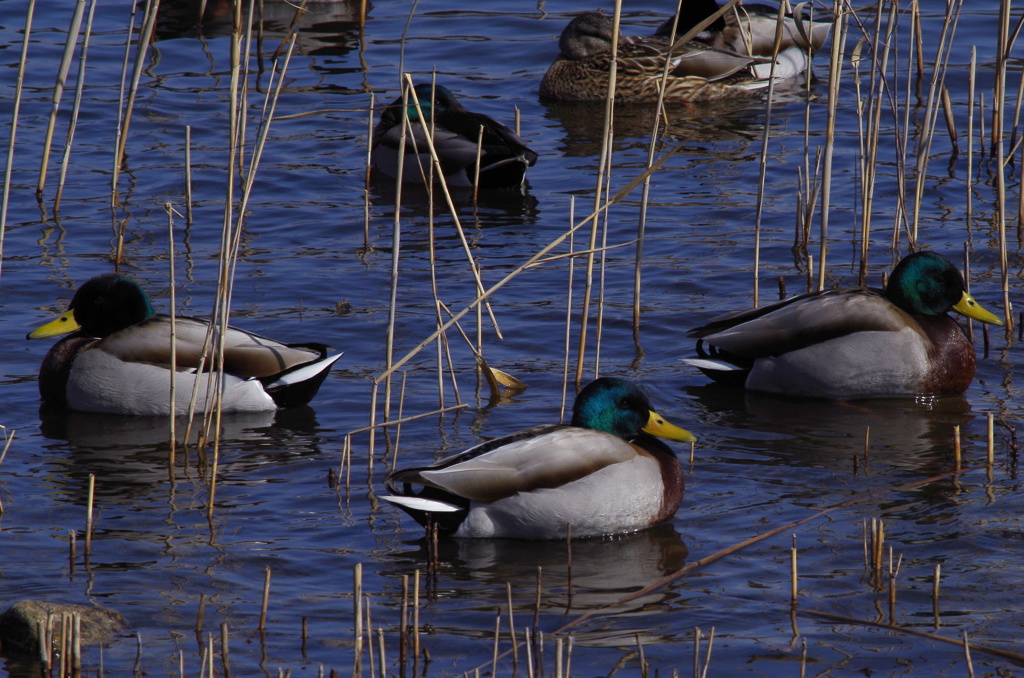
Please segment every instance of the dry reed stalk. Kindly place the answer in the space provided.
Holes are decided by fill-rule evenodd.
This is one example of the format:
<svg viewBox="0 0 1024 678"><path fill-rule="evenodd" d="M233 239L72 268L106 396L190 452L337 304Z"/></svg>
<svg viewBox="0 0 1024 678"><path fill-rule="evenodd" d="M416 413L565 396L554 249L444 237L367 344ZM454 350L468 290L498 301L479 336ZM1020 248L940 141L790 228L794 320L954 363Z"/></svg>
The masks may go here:
<svg viewBox="0 0 1024 678"><path fill-rule="evenodd" d="M936 121L940 107L940 94L944 86L945 75L952 48L952 44L963 0L959 0L947 4L940 36L933 63L930 83L925 105L924 119L917 140L913 209L911 224L911 246L914 250L917 246L921 207L927 179L927 167L934 135Z"/></svg>
<svg viewBox="0 0 1024 678"><path fill-rule="evenodd" d="M575 235L573 232L568 239L568 255L569 253L567 272L564 341L562 387L559 415L559 421L563 420L568 401L569 371L570 361L572 326L572 318L575 272ZM575 196L570 196L569 215L570 226L575 222Z"/></svg>
<svg viewBox="0 0 1024 678"><path fill-rule="evenodd" d="M65 141L64 151L61 159L58 186L54 201L54 216L58 213L65 182L72 144L80 110L85 78L85 69L96 4L96 0L91 0L82 39L81 51L75 89L75 95L72 110Z"/></svg>
<svg viewBox="0 0 1024 678"><path fill-rule="evenodd" d="M515 634L514 615L512 600L512 591L510 582L506 582L506 589L508 616L508 629L511 645L511 649L513 656L513 666L518 666L518 645Z"/></svg>
<svg viewBox="0 0 1024 678"><path fill-rule="evenodd" d="M408 129L407 118L408 99L411 88L402 85L402 96L403 120L399 142L397 176L395 180L395 193L394 212L392 222L392 251L390 279L390 294L385 339L385 369L392 368L394 357L394 337L397 309L399 254L401 246L401 204ZM388 420L390 411L390 377L385 381L384 418ZM375 391L371 411L371 426L375 424L377 394ZM372 468L373 435L371 436L370 463Z"/></svg>
<svg viewBox="0 0 1024 678"><path fill-rule="evenodd" d="M485 128L480 124L476 149L476 153L474 179L472 189L472 200L474 205L477 203L478 195L480 172L480 167L482 155L482 145Z"/></svg>
<svg viewBox="0 0 1024 678"><path fill-rule="evenodd" d="M990 475L994 466L994 417L993 413L989 412L986 418L986 422L987 426L986 430L987 452L986 462Z"/></svg>
<svg viewBox="0 0 1024 678"><path fill-rule="evenodd" d="M191 125L185 126L185 196L186 210L185 217L187 227L193 224L193 204L192 181L191 142Z"/></svg>
<svg viewBox="0 0 1024 678"><path fill-rule="evenodd" d="M354 628L354 662L353 675L361 675L362 671L361 665L362 659L363 627L363 610L362 612L363 599L362 562L355 564L353 572L353 618L355 623Z"/></svg>
<svg viewBox="0 0 1024 678"><path fill-rule="evenodd" d="M433 176L437 177L461 245L472 270L478 294L482 296L484 292L483 284L476 266L477 264L471 250L452 198L444 178L439 157L434 144L433 123L433 118L431 115L431 125L422 127L427 138L427 150L431 154ZM420 120L426 119L415 91L411 75L407 73L404 76L407 88ZM486 307L496 335L499 339L503 337L489 302ZM403 124L407 125L411 124L407 116L403 113Z"/></svg>
<svg viewBox="0 0 1024 678"><path fill-rule="evenodd" d="M961 467L961 434L959 425L954 425L953 429L954 445L954 453L955 471L959 474Z"/></svg>
<svg viewBox="0 0 1024 678"><path fill-rule="evenodd" d="M366 252L370 251L370 185L372 173L372 156L375 104L375 93L371 92L367 123L367 138L370 142L367 146L364 171L363 202L363 235L364 239L363 248Z"/></svg>
<svg viewBox="0 0 1024 678"><path fill-rule="evenodd" d="M896 3L890 3L886 24L886 33L884 39L881 38L881 22L876 20L871 53L871 73L869 91L867 130L862 124L859 128L862 136L860 157L862 225L860 234L861 246L858 285L862 286L866 285L868 265L871 224L877 176L878 153L883 103L887 98L888 86L885 76L888 71L891 46L895 41L896 17ZM876 7L876 16L881 17L882 0L878 0ZM877 45L882 45L880 64ZM862 109L858 107L858 119L860 119ZM854 60L854 65L858 64L860 60Z"/></svg>
<svg viewBox="0 0 1024 678"><path fill-rule="evenodd" d="M370 599L368 595L364 595L364 607L366 618L364 627L366 630L366 639L364 644L367 650L369 659L369 672L370 678L375 678L376 670L376 659L374 643L372 641L372 624ZM360 670L358 675L362 675Z"/></svg>
<svg viewBox="0 0 1024 678"><path fill-rule="evenodd" d="M523 631L525 652L526 653L525 660L528 678L534 678L534 663L532 653L532 641L529 627L524 627Z"/></svg>
<svg viewBox="0 0 1024 678"><path fill-rule="evenodd" d="M121 166L125 158L125 147L136 96L147 51L151 40L160 3L160 0L147 0L142 29L139 35L128 94L128 98L121 115L115 147L114 167L111 182L111 205L115 204L117 199L117 188Z"/></svg>
<svg viewBox="0 0 1024 678"><path fill-rule="evenodd" d="M219 263L217 298L203 350L202 364L209 346L214 339L213 332L217 330L216 347L213 353L213 369L208 374L208 391L214 394L212 408L206 403L204 425L213 431L213 460L210 477L208 507L208 517L212 519L215 503L216 484L219 460L223 391L220 386L224 379L224 353L228 331L233 282L242 233L243 219L255 180L255 175L265 147L270 125L295 43L294 35L279 73L275 67L276 85L272 82L264 102L263 116L250 164L250 169L243 183L237 219L233 219L234 199L234 158L243 153L242 145L231 144L229 151L229 174L226 191ZM240 82L240 6L236 6L235 24L233 29L231 54L230 117L231 139L242 140L244 126L240 112L245 110L244 97L245 91ZM199 382L197 378L194 387L189 412L190 419L195 407ZM251 35L251 26L246 26L246 33ZM251 23L253 15L250 10L249 19ZM245 57L247 62L249 55L247 51Z"/></svg>
<svg viewBox="0 0 1024 678"><path fill-rule="evenodd" d="M640 299L643 248L650 187L650 173L644 179L640 210L638 221L634 270L633 299L633 331L634 343L639 347ZM652 168L657 145L659 128L663 115L668 120L664 102L664 94L672 59L665 60L658 97L655 109L659 114L655 117L648 147L647 167ZM669 41L674 45L689 39L706 24L708 25L717 17L710 17L687 33L682 40L677 40L678 18L683 0L681 0L677 6ZM715 14L720 15L739 0L731 0Z"/></svg>
<svg viewBox="0 0 1024 678"><path fill-rule="evenodd" d="M610 52L617 57L611 62L606 92L604 124L602 135L602 143L597 176L588 249L592 251L596 246L598 227L598 214L601 208L605 173L611 169L611 146L613 131L614 103L617 80L617 65L618 43L622 4L622 0L615 0L613 8L613 25ZM593 290L593 281L594 253L587 254L585 273L585 280L579 321L580 325L578 340L577 361L574 382L578 388L581 384L586 348L590 307Z"/></svg>
<svg viewBox="0 0 1024 678"><path fill-rule="evenodd" d="M1001 286L1003 298L1006 341L1012 340L1014 320L1009 295L1009 275L1007 253L1006 218L1006 152L1003 142L1004 110L1006 99L1006 72L1012 44L1010 32L1010 24L1011 4L1009 0L1001 0L999 12L999 27L997 47L996 80L993 96L993 110L992 135L997 167L996 179L997 197L996 209L998 222Z"/></svg>
<svg viewBox="0 0 1024 678"><path fill-rule="evenodd" d="M754 248L752 298L752 304L755 308L759 306L759 278L761 247L761 227L764 208L764 202L770 132L774 98L775 80L775 71L781 46L787 3L783 2L779 4L772 50L766 99L761 152L759 158L759 167L754 225ZM808 69L810 60L810 46L808 46Z"/></svg>
<svg viewBox="0 0 1024 678"><path fill-rule="evenodd" d="M262 632L265 628L266 624L268 606L269 602L270 585L271 577L271 568L268 566L265 567L265 574L259 621L257 629Z"/></svg>
<svg viewBox="0 0 1024 678"><path fill-rule="evenodd" d="M378 627L377 632L378 643L379 663L381 668L380 673L380 678L386 678L386 668L387 664L385 652L385 639L383 627Z"/></svg>
<svg viewBox="0 0 1024 678"><path fill-rule="evenodd" d="M87 496L86 516L85 539L85 548L84 553L87 564L90 556L92 536L94 524L94 513L93 513L95 493L95 474L89 474Z"/></svg>
<svg viewBox="0 0 1024 678"><path fill-rule="evenodd" d="M174 227L173 219L174 211L170 203L163 204L167 215L168 247L168 267L170 294L169 304L170 326L170 364L169 387L169 401L171 409L171 414L168 418L169 437L168 466L169 483L173 486L175 478L176 430L177 417L176 412L177 341L176 322L176 297Z"/></svg>
<svg viewBox="0 0 1024 678"><path fill-rule="evenodd" d="M890 545L888 553L889 557L888 588L888 593L889 615L890 623L896 625L896 580L902 561L902 554L899 558L894 567L893 560L893 549Z"/></svg>
<svg viewBox="0 0 1024 678"><path fill-rule="evenodd" d="M943 84L941 95L942 109L948 132L952 149L953 160L960 154L959 143L949 92L947 87Z"/></svg>
<svg viewBox="0 0 1024 678"><path fill-rule="evenodd" d="M828 233L832 177L833 155L835 140L836 114L838 105L840 77L842 71L843 51L845 46L847 21L844 6L844 0L834 0L833 9L832 47L829 62L829 90L828 94L824 158L822 180L820 224L820 244L818 264L818 278L816 290L823 290L827 257Z"/></svg>
<svg viewBox="0 0 1024 678"><path fill-rule="evenodd" d="M501 610L500 607L496 609L494 629L492 660L491 676L496 676L498 675L497 671L499 651L501 624Z"/></svg>
<svg viewBox="0 0 1024 678"><path fill-rule="evenodd" d="M0 202L0 273L2 273L3 249L6 226L12 173L14 161L14 153L24 80L28 59L28 50L36 0L29 0L27 10L17 74L12 109L7 155L3 178L2 195Z"/></svg>
<svg viewBox="0 0 1024 678"><path fill-rule="evenodd" d="M968 674L968 678L974 678L974 671L970 651L971 646L968 640L968 633L966 629L962 629L962 642L965 656L965 660L967 664Z"/></svg>
<svg viewBox="0 0 1024 678"><path fill-rule="evenodd" d="M378 384L388 378L390 374L404 365L435 340L458 320L487 300L502 287L525 271L547 260L546 255L580 229L591 222L596 216L624 198L648 176L662 166L664 162L688 144L687 140L683 141L659 159L657 163L633 179L602 204L597 213L592 213L547 244L525 262L514 269L465 306L441 327L436 329L429 336L407 352L402 358L394 362L392 366L374 378L374 383ZM598 252L596 248L586 252Z"/></svg>
<svg viewBox="0 0 1024 678"><path fill-rule="evenodd" d="M700 673L700 678L707 678L708 671L710 666L711 655L715 636L715 627L712 626L708 635L708 641L703 666Z"/></svg>
<svg viewBox="0 0 1024 678"><path fill-rule="evenodd" d="M413 676L417 675L419 662L420 650L420 571L415 569L413 579Z"/></svg>
<svg viewBox="0 0 1024 678"><path fill-rule="evenodd" d="M429 212L428 237L428 244L431 290L434 301L435 321L436 326L440 327L443 322L441 311L440 293L437 281L437 264L434 213L432 206ZM436 372L439 406L445 407L445 395L443 371L443 358L447 347L445 339L447 335L441 334L435 346L436 352Z"/></svg>
<svg viewBox="0 0 1024 678"><path fill-rule="evenodd" d="M791 610L796 610L798 606L798 580L797 557L798 555L796 543L796 534L792 534L792 543L790 551L790 577L791 581L790 592L790 604Z"/></svg>
<svg viewBox="0 0 1024 678"><path fill-rule="evenodd" d="M41 202L49 160L50 150L52 144L59 108L78 37L86 5L84 0L77 0L69 27L51 98L51 108L44 141L36 192L37 200Z"/></svg>
<svg viewBox="0 0 1024 678"><path fill-rule="evenodd" d="M868 469L870 445L870 431L871 433L870 425L866 425L865 428L863 447L863 456L865 473L867 473Z"/></svg>
<svg viewBox="0 0 1024 678"><path fill-rule="evenodd" d="M932 603L933 611L934 627L937 631L941 625L941 621L939 601L940 589L941 567L941 563L936 563L934 567L934 571L932 593Z"/></svg>
<svg viewBox="0 0 1024 678"><path fill-rule="evenodd" d="M973 212L972 208L973 188L974 181L973 176L973 152L974 130L974 107L976 79L977 53L976 47L972 44L968 83L968 99L967 122L966 181L966 196L965 217L968 233L972 233Z"/></svg>
<svg viewBox="0 0 1024 678"><path fill-rule="evenodd" d="M206 601L206 594L201 592L199 601L196 619L194 626L194 630L199 637L202 630Z"/></svg>
<svg viewBox="0 0 1024 678"><path fill-rule="evenodd" d="M634 637L636 645L641 678L648 678L649 672L649 667L645 657L644 649L640 633L634 633Z"/></svg>
<svg viewBox="0 0 1024 678"><path fill-rule="evenodd" d="M592 254L598 259L597 266L597 299L595 304L596 314L594 332L594 344L592 377L597 378L600 374L601 341L603 329L604 311L604 300L606 264L606 251L608 227L608 212L605 212L599 226L599 231L601 235L602 245ZM610 193L611 168L610 166L606 175L605 193Z"/></svg>
<svg viewBox="0 0 1024 678"><path fill-rule="evenodd" d="M699 627L695 627L694 632L693 668L693 677L698 678L700 669L700 644L702 637L702 632Z"/></svg>
<svg viewBox="0 0 1024 678"><path fill-rule="evenodd" d="M231 678L231 674L229 658L229 637L228 624L226 621L221 623L220 629L221 633L221 659L224 676L224 678Z"/></svg>
<svg viewBox="0 0 1024 678"><path fill-rule="evenodd" d="M969 654L970 649L1017 662L1024 662L1024 654L1017 653L1001 649L969 642L964 631L963 640L952 639L936 634L920 631L908 626L897 626L883 622L856 618L814 610L803 609L800 614L846 624L874 627L961 647Z"/></svg>
<svg viewBox="0 0 1024 678"><path fill-rule="evenodd" d="M206 654L209 660L205 663L208 671L207 678L214 678L215 673L214 664L215 650L213 632L207 633Z"/></svg>

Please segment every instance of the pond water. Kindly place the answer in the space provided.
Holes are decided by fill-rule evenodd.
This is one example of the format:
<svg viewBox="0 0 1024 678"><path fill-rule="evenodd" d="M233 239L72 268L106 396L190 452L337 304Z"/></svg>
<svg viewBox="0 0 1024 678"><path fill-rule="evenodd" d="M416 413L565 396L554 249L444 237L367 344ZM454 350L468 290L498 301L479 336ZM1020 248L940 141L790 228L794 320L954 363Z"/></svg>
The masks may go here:
<svg viewBox="0 0 1024 678"><path fill-rule="evenodd" d="M1019 420L1021 343L1001 330L974 334L980 365L964 398L836 403L794 401L714 387L680 360L693 352L684 330L753 303L759 160L768 138L766 182L760 225L759 302L807 289L807 257L792 245L808 172L826 141L829 45L816 58L810 93L783 92L768 121L762 99L676 109L655 144L658 157L680 147L652 177L643 245L641 325L633 337L633 287L640 188L609 209L603 268L600 352L595 351L593 307L582 375L621 375L642 381L659 411L699 436L692 463L681 448L689 486L672 522L639 534L567 544L491 541L442 543L432 568L419 526L379 499L389 464L415 465L535 423L560 420L568 307L574 372L584 278L582 262L560 258L521 272L491 298L502 339L487 320L481 332L485 360L529 386L503 403L491 404L459 331L446 334L452 368L438 378L436 347L417 353L396 372L393 418L430 414L369 437L375 381L385 372L393 254L398 251L394 357L399 360L436 330L436 295L454 314L476 297L471 267L449 211L412 188L405 190L397 240L392 184L365 182L370 94L385 102L397 96L402 68L420 82L436 74L471 109L511 123L518 108L524 141L541 155L523 194L454 195L458 219L485 286L493 285L561 235L593 206L601 143L602 107L546 105L535 93L564 26L586 2L373 2L362 25L349 4L313 3L287 71L246 211L233 292L233 323L285 341L321 341L345 352L309 408L224 420L214 505L210 512L209 458L190 448L169 470L166 422L41 411L35 375L48 343L24 341L25 332L63 310L78 284L112 270L122 230L121 268L147 287L159 312L169 310L172 260L178 312L206 316L214 303L229 161L230 41L217 26L176 37L163 25L144 65L113 207L110 188L130 3L97 3L77 124L60 205L54 204L79 65L72 62L40 204L35 196L54 87L74 2L58 0L36 6L18 123L0 279L2 423L15 438L0 468L0 603L31 599L98 604L124 614L133 631L107 646L85 651L86 672L196 675L212 642L218 675L351 674L356 669L354 577L358 565L372 629L380 629L389 675L490 673L496 612L512 600L515 628L543 631L543 671L556 676L556 640L571 638L573 675L641 675L641 659L655 675L692 675L695 629L714 634L708 676L968 675L964 650L902 629L1019 652L1024 631L1020 578L1022 500L1015 430ZM946 3L921 2L925 74L915 77L908 8L898 12L874 191L867 280L875 285L909 247L898 200L914 190L917 157L927 154L917 230L920 245L959 260L970 251L972 292L991 310L1002 309L996 176L989 145L998 2L981 0L965 4L952 39L946 80L960 151L954 155L941 113L930 148L920 140ZM863 216L858 96L865 100L871 70L850 60L862 35L874 36L875 15L862 9L846 43L837 105L825 286L857 284ZM648 110L621 108L613 144L612 193L645 168L653 118ZM0 118L11 121L27 3L0 1ZM1019 156L1004 168L1009 224L1009 298L1021 289ZM420 662L398 661L403 591L420 571ZM271 76L269 58L251 60L246 169ZM667 16L670 4L644 1L624 8L626 32L649 33ZM884 520L887 548L881 586L864 561L864 525ZM714 553L808 516L808 521L628 598ZM1014 675L1022 666L975 648L970 660L977 675ZM191 130L192 223L176 215L170 237L165 204L185 213L186 126ZM967 474L896 489L954 469L954 426L960 429ZM498 674L527 675L523 645L515 662L502 635ZM84 535L89 475L95 476L95 533L86 557ZM261 49L273 52L289 19L270 15ZM971 50L978 61L973 134L967 128ZM790 608L790 547L798 547L798 615ZM807 245L816 275L822 235L816 207ZM995 418L994 467L984 471L988 414ZM331 485L352 431L348 484ZM1011 52L1009 102L1017 95L1021 52ZM29 675L39 668L8 658L8 675ZM936 566L942 565L937 628L932 596ZM894 615L889 608L889 557L896 568ZM267 571L270 577L265 629L258 630ZM478 323L471 312L461 326L475 342ZM228 629L227 667L221 653L222 627ZM360 673L372 671L365 648ZM861 621L823 619L815 611Z"/></svg>

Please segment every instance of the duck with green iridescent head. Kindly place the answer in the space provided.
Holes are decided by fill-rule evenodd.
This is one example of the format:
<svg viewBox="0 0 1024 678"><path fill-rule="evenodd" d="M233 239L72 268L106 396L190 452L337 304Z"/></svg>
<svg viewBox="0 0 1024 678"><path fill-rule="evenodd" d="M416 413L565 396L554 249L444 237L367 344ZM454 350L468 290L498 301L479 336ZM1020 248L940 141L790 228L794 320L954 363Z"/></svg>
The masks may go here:
<svg viewBox="0 0 1024 678"><path fill-rule="evenodd" d="M72 333L51 347L41 365L39 380L40 395L47 405L83 412L140 415L170 415L170 378L175 374L176 414L187 414L194 386L198 380L197 412L212 407L216 380L211 378L212 350L203 363L207 333L211 330L209 321L182 316L174 318L172 359L172 317L155 313L147 293L134 281L120 274L105 274L90 279L77 290L65 314L27 334L30 340ZM342 354L329 355L326 345L315 343L287 344L229 327L224 338L224 371L221 391L223 412L261 412L307 404L314 396L334 363ZM220 345L215 327L212 346Z"/></svg>
<svg viewBox="0 0 1024 678"><path fill-rule="evenodd" d="M391 179L398 179L400 163L403 182L426 182L432 163L430 148L431 139L447 186L464 188L471 187L477 182L477 168L479 156L479 189L521 188L527 168L534 165L538 157L510 128L486 115L466 110L447 87L422 82L414 87L415 97L409 96L404 105L401 96L385 109L372 135L371 152L371 165L379 173ZM404 119L409 121L405 136L404 156L400 155Z"/></svg>
<svg viewBox="0 0 1024 678"><path fill-rule="evenodd" d="M534 539L599 536L636 531L669 520L679 507L683 493L683 472L673 450L656 438L685 442L696 440L689 432L672 425L653 410L648 399L636 384L625 379L604 377L591 382L576 397L571 425L541 425L489 441L428 466L395 471L385 480L391 495L382 498L402 508L422 525L435 524L443 535L478 538L500 537Z"/></svg>
<svg viewBox="0 0 1024 678"><path fill-rule="evenodd" d="M976 363L975 350L960 326L946 313L951 310L982 322L1003 325L1001 320L983 307L967 292L961 273L949 259L932 252L917 252L902 259L893 271L885 289L843 288L805 294L768 306L721 316L687 334L697 338L698 358L684 360L717 381L742 385L749 389L795 396L841 400L893 396L943 396L963 394L972 382Z"/></svg>

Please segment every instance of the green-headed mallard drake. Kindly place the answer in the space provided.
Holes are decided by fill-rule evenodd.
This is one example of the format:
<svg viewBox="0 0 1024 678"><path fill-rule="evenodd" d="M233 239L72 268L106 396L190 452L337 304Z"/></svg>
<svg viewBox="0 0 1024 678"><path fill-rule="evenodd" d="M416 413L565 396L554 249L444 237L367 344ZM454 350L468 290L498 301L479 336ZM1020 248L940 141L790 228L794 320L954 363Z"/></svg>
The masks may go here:
<svg viewBox="0 0 1024 678"><path fill-rule="evenodd" d="M716 380L741 384L751 389L789 395L840 400L881 396L960 395L970 386L975 370L975 350L960 327L947 313L949 309L983 322L1002 325L1002 320L980 306L966 291L961 273L946 257L930 252L917 252L902 259L892 273L885 290L862 288L835 289L801 295L772 305L723 316L689 332L689 336L698 338L698 359L685 360Z"/></svg>
<svg viewBox="0 0 1024 678"><path fill-rule="evenodd" d="M683 473L673 451L654 436L677 441L694 441L692 434L671 424L652 410L649 400L633 382L617 378L600 378L587 385L576 398L571 425L541 425L481 444L428 466L395 471L385 481L392 496L382 497L402 508L422 525L433 519L442 534L464 537L501 537L543 539L565 538L570 524L573 538L637 531L669 519L677 510L683 494Z"/></svg>
<svg viewBox="0 0 1024 678"><path fill-rule="evenodd" d="M414 87L419 104L419 111L412 97L408 97L404 111L411 124L405 140L405 160L402 173L403 181L422 182L432 164L427 135L419 115L421 109L430 133L448 187L472 187L475 181L480 131L483 127L482 145L480 152L479 188L485 189L521 187L527 168L534 165L538 157L510 128L485 115L468 111L459 103L452 92L443 86L421 83ZM399 154L403 117L403 101L401 96L385 109L373 133L371 159L372 167L392 180L398 177Z"/></svg>
<svg viewBox="0 0 1024 678"><path fill-rule="evenodd" d="M74 332L53 346L43 360L39 378L40 393L45 402L77 411L140 415L166 415L170 414L171 317L155 314L148 296L136 282L120 274L104 274L90 279L77 290L66 313L27 334L29 339L46 338ZM225 337L222 412L254 412L301 405L313 398L339 354L330 357L324 344L285 344L234 328ZM203 373L196 374L209 325L208 321L180 316L175 321L177 415L187 413L195 380L199 377L200 387L197 411L204 411L212 358L208 355Z"/></svg>
<svg viewBox="0 0 1024 678"><path fill-rule="evenodd" d="M773 57L779 9L765 4L736 4L694 36L692 40L716 49L754 57ZM831 22L806 19L806 12L785 13L782 20L782 35L776 60L775 77L782 79L798 76L806 71L809 56L820 49L827 39L831 28ZM654 35L666 40L670 39L675 25L675 35L682 36L718 11L720 7L715 0L683 0L678 11L678 24L672 16L660 26Z"/></svg>
<svg viewBox="0 0 1024 678"><path fill-rule="evenodd" d="M665 91L665 102L690 102L749 96L768 85L769 60L716 49L705 44L692 41L675 46L669 45L663 36L619 36L616 101L637 103L657 101L666 61L671 60ZM559 101L596 101L606 99L610 67L614 56L611 51L614 28L613 19L599 12L586 12L575 17L562 32L559 41L560 55L547 71L540 84L540 96Z"/></svg>

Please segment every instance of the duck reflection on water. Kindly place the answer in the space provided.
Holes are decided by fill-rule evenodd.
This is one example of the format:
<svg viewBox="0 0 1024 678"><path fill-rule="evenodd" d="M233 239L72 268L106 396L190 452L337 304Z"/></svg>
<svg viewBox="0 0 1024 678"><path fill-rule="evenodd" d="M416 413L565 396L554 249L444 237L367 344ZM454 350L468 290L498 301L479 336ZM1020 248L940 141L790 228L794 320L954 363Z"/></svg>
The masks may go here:
<svg viewBox="0 0 1024 678"><path fill-rule="evenodd" d="M425 567L423 563L435 562L437 575L428 595L447 598L461 598L474 609L490 610L507 605L506 583L511 586L516 614L532 614L535 609L539 570L541 591L541 612L572 615L612 606L616 615L645 617L656 613L664 605L678 597L672 587L661 588L620 605L621 599L652 584L681 569L687 562L688 548L671 522L633 533L605 537L564 541L528 541L501 539L451 539L438 541L435 556L426 538L410 542L414 548L396 555L390 575L397 577Z"/></svg>
<svg viewBox="0 0 1024 678"><path fill-rule="evenodd" d="M40 432L43 438L50 440L55 453L66 454L67 458L49 467L53 486L68 495L67 501L77 504L85 503L85 480L90 473L96 476L96 499L108 504L141 505L147 501L168 496L169 421L162 417L142 417L74 412L43 406L40 410ZM237 484L248 483L247 476L264 467L320 454L321 442L315 410L307 406L282 411L223 415L220 420L220 444L219 481ZM202 428L202 418L198 417L189 431L186 417L179 417L176 423L177 455L175 474L179 482L195 483L197 471L209 449L200 451L197 446ZM186 446L185 436L187 429L190 435Z"/></svg>

